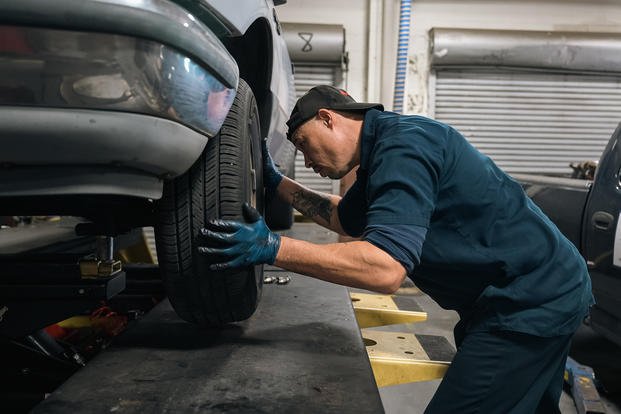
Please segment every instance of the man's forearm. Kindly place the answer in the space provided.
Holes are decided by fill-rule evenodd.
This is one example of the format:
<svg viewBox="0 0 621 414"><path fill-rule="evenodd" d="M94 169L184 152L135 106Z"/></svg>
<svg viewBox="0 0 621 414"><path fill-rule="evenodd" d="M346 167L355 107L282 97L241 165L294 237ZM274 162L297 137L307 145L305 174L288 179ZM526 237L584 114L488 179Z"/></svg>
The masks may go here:
<svg viewBox="0 0 621 414"><path fill-rule="evenodd" d="M295 272L337 284L385 293L393 293L401 284L405 276L405 270L402 265L381 249L365 241L319 245L299 240L288 238L283 236L274 265Z"/></svg>
<svg viewBox="0 0 621 414"><path fill-rule="evenodd" d="M278 188L278 195L305 216L311 219L322 226L341 234L345 234L339 222L337 207L341 197L334 195L322 193L312 190L291 179L284 177Z"/></svg>

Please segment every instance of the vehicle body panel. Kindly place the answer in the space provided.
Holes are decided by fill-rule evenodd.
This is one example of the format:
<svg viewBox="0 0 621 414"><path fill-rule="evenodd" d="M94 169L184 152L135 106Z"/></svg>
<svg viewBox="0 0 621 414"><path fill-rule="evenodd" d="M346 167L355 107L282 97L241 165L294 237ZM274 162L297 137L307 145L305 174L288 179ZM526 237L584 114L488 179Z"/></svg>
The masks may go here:
<svg viewBox="0 0 621 414"><path fill-rule="evenodd" d="M226 21L229 27L234 29L240 35L245 33L254 21L261 17L268 16L272 13L267 2L263 0L258 1L254 0L238 0L234 1L226 0L199 0L198 2L203 4L219 15L222 19ZM241 14L239 10L245 10Z"/></svg>
<svg viewBox="0 0 621 414"><path fill-rule="evenodd" d="M285 175L291 175L295 156L295 148L287 141L285 131L282 127L286 122L295 103L295 88L292 73L292 66L277 15L277 10L270 1L242 0L232 2L228 0L200 0L200 3L214 11L235 34L243 35L257 19L265 19L269 25L271 34L271 39L274 44L272 50L274 54L271 58L272 62L272 70L269 88L273 96L273 108L267 134L269 147L275 162ZM240 8L244 10L243 14L239 12ZM284 77L283 74L290 74Z"/></svg>
<svg viewBox="0 0 621 414"><path fill-rule="evenodd" d="M116 195L160 199L163 182L183 174L199 157L208 140L217 133L232 103L240 74L238 64L226 47L226 36L243 36L245 31L258 21L270 27L270 63L268 85L254 85L269 92L261 103L271 150L278 165L293 165L294 147L285 140L285 125L294 97L291 66L271 3L264 0L246 0L242 6L233 2L177 1L199 11L202 21L184 8L168 0L146 0L138 3L130 0L60 0L52 7L41 7L41 0L25 0L18 2L0 1L0 32L7 41L0 45L0 119L15 117L15 122L4 123L0 130L0 164L4 166L0 173L0 196L5 204L13 196L49 196L52 188L55 195ZM25 118L34 120L33 125L19 126ZM47 186L32 181L47 176ZM245 73L252 72L253 67L243 67ZM100 174L86 173L89 167ZM218 5L222 13L213 13ZM220 38L210 30L213 26Z"/></svg>
<svg viewBox="0 0 621 414"><path fill-rule="evenodd" d="M621 147L619 143L621 139L621 124L613 134L599 161L594 180L573 179L527 175L515 175L514 178L521 182L526 192L559 228L579 249L586 261L592 281L593 291L596 302L590 314L590 322L594 329L621 346L621 222L619 218L621 214Z"/></svg>
<svg viewBox="0 0 621 414"><path fill-rule="evenodd" d="M0 96L0 105L12 105L59 108L97 109L147 114L176 121L198 130L208 137L214 136L220 128L231 106L235 93L234 89L227 87L196 61L172 48L157 42L133 37L112 34L11 26L0 26L0 36L12 36L14 42L20 40L24 46L18 49L0 51L3 61L0 83L3 92Z"/></svg>
<svg viewBox="0 0 621 414"><path fill-rule="evenodd" d="M592 317L592 325L598 330L621 345L621 296L621 223L619 219L621 212L621 189L619 172L621 168L621 147L619 143L621 136L621 126L619 126L609 142L600 160L597 170L594 183L589 195L582 224L583 232L583 246L582 251L587 261L593 284L593 291L597 302L596 307L607 314L602 318ZM617 329L610 325L611 320L606 319L609 315L616 321Z"/></svg>
<svg viewBox="0 0 621 414"><path fill-rule="evenodd" d="M130 0L99 0L95 1L73 0L54 0L54 7L42 7L42 0L31 0L9 1L0 1L0 22L10 24L80 30L117 34L149 39L168 45L172 45L194 57L210 67L214 73L222 77L228 87L237 87L238 71L234 61L215 35L201 22L192 17L186 10L169 1L163 0L145 0L138 2Z"/></svg>
<svg viewBox="0 0 621 414"><path fill-rule="evenodd" d="M513 174L514 178L522 183L526 193L557 226L566 237L579 249L581 245L582 229L582 218L592 181L573 179L522 174Z"/></svg>

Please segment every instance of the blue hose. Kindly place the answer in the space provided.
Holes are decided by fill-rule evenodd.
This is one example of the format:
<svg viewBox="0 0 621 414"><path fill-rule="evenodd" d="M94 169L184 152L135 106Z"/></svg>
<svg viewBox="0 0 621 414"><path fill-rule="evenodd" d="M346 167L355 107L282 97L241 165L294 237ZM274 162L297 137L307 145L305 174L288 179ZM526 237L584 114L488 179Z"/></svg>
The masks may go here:
<svg viewBox="0 0 621 414"><path fill-rule="evenodd" d="M404 101L404 94L406 74L410 27L411 0L401 0L400 7L399 35L398 40L398 46L395 79L393 102L393 111L399 113L403 113Z"/></svg>

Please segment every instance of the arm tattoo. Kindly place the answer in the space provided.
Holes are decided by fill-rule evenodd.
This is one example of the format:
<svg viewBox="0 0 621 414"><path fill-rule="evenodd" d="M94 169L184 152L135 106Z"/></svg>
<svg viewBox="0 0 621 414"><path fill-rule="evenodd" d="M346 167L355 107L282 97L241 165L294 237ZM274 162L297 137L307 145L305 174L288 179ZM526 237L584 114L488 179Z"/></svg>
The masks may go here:
<svg viewBox="0 0 621 414"><path fill-rule="evenodd" d="M293 198L292 205L303 214L309 217L318 216L322 218L329 224L333 208L329 198L319 193L306 190L301 190L292 193Z"/></svg>

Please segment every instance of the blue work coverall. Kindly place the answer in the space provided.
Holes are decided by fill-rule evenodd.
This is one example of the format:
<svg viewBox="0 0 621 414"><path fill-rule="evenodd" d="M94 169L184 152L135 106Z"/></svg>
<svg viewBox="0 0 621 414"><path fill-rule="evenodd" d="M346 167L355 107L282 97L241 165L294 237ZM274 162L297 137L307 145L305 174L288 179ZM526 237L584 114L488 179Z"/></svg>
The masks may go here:
<svg viewBox="0 0 621 414"><path fill-rule="evenodd" d="M457 131L448 125L420 116L407 116L371 109L365 115L361 139L361 161L356 180L337 207L343 229L350 235L362 238L384 250L401 263L417 286L444 308L456 310L461 318L454 331L458 351L427 410L431 413L505 413L558 412L558 403L562 389L563 371L571 336L581 323L593 301L590 281L584 260L574 246L524 193L522 187L476 149Z"/></svg>

